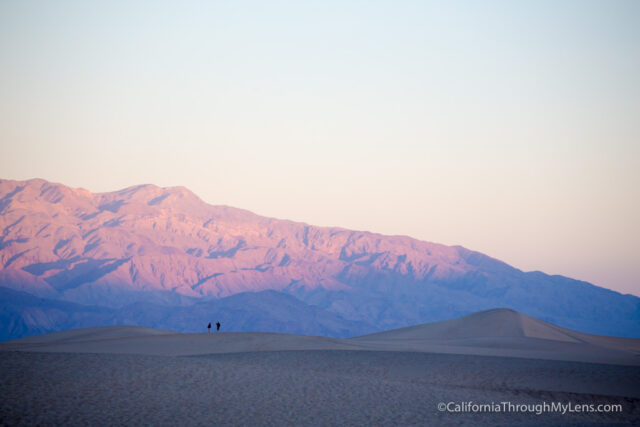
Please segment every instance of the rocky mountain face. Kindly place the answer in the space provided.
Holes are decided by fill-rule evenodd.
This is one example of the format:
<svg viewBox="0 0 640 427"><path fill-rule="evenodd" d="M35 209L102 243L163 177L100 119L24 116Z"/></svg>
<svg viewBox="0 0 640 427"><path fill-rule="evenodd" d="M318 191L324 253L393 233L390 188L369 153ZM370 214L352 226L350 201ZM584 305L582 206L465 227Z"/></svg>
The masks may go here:
<svg viewBox="0 0 640 427"><path fill-rule="evenodd" d="M181 321L178 312L215 315L231 309L234 329L282 331L301 333L346 336L450 318L493 307L508 307L559 325L589 333L640 337L640 298L607 290L584 282L537 272L524 272L478 252L397 236L310 225L262 217L241 209L209 205L185 188L141 185L114 192L96 194L36 179L27 181L0 180L0 279L3 326L20 325L11 336L103 323L110 324L128 323L179 330L198 330L186 320ZM78 310L84 315L62 321L50 315L53 305L57 314ZM251 310L234 305L232 297L245 298ZM39 317L32 315L34 307L42 309Z"/></svg>

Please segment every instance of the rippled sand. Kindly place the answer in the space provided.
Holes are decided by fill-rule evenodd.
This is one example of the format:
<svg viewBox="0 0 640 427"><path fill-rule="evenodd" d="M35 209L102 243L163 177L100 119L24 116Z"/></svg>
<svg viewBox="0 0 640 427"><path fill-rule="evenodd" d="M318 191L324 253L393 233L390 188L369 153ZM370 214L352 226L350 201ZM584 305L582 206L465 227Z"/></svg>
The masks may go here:
<svg viewBox="0 0 640 427"><path fill-rule="evenodd" d="M528 424L640 423L640 367L502 357L399 352L336 350L305 350L301 351L246 352L189 357L111 354L0 352L0 424L17 425L123 425L335 425ZM436 404L449 401L485 403L509 401L516 404L560 401L566 403L620 403L624 412L616 414L520 414L516 413L462 414L439 412Z"/></svg>

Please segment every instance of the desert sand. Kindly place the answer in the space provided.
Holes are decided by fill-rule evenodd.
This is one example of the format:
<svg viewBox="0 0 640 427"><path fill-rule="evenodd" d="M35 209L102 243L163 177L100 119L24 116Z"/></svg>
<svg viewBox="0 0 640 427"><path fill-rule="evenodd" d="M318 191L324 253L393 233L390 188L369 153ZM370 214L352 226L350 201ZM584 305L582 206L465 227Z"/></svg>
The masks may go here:
<svg viewBox="0 0 640 427"><path fill-rule="evenodd" d="M340 339L268 333L220 333L184 334L137 327L108 327L72 330L0 343L0 424L102 424L333 425L518 424L640 423L640 340L592 336L560 328L510 310L500 309L478 313L450 321L427 324L349 339ZM488 404L541 405L545 403L621 405L621 412L526 413L520 412L450 412L437 410L440 402Z"/></svg>

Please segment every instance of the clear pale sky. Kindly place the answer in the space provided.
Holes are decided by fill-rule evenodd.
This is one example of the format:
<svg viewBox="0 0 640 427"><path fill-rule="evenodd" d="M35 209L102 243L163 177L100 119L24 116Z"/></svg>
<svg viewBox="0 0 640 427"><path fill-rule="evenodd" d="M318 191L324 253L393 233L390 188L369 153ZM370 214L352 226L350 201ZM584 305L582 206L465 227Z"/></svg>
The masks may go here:
<svg viewBox="0 0 640 427"><path fill-rule="evenodd" d="M187 186L207 202L245 208L263 215L389 234L403 234L427 241L461 245L488 254L521 269L565 275L626 293L640 293L640 1L262 1L150 2L130 1L0 1L0 177L11 179L41 178L94 191L110 191L141 183Z"/></svg>

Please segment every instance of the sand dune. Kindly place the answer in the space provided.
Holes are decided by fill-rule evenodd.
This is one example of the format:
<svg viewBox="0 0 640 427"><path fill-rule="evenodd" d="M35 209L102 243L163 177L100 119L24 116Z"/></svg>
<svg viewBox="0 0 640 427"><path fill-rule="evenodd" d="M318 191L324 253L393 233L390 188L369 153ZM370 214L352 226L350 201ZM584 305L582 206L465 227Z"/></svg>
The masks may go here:
<svg viewBox="0 0 640 427"><path fill-rule="evenodd" d="M19 425L95 424L100 425L430 425L454 424L525 425L606 423L640 424L640 372L637 340L593 336L566 330L510 310L492 310L449 321L422 325L349 339L340 339L272 333L217 333L189 334L127 326L80 329L0 342L0 424ZM535 413L518 412L458 413L437 410L440 402L508 402L520 405L539 405L556 402L578 405L619 405L621 412Z"/></svg>
<svg viewBox="0 0 640 427"><path fill-rule="evenodd" d="M179 334L175 332L135 326L106 326L104 327L82 328L27 337L11 341L9 342L24 345L44 346L65 343L79 343L91 341L97 341L114 340L155 336L175 335Z"/></svg>
<svg viewBox="0 0 640 427"><path fill-rule="evenodd" d="M165 356L187 356L226 353L295 350L345 350L413 352L478 355L589 362L628 365L640 365L640 340L595 336L564 329L508 309L494 309L447 321L431 323L348 339L337 339L322 337L269 333L220 333L184 334L139 327L121 326L80 329L31 337L0 343L0 351L22 351L88 353L138 354Z"/></svg>
<svg viewBox="0 0 640 427"><path fill-rule="evenodd" d="M619 338L591 335L569 330L520 313L510 309L492 309L447 321L430 323L352 338L348 341L367 347L401 351L414 351L440 353L487 355L541 359L575 361L632 365L640 365L640 339Z"/></svg>
<svg viewBox="0 0 640 427"><path fill-rule="evenodd" d="M581 342L572 336L574 332L551 324L520 313L514 310L498 308L479 312L466 316L446 321L425 324L372 334L359 338L380 338L389 340L408 339L439 340L452 340L470 338L492 337L509 338L525 337L568 342Z"/></svg>
<svg viewBox="0 0 640 427"><path fill-rule="evenodd" d="M43 335L46 339L40 341L35 337L15 340L0 344L0 351L29 351L46 352L134 354L164 356L188 356L225 353L290 350L331 350L354 349L359 347L338 339L287 334L265 333L207 333L197 334L175 333L135 327L108 327L108 334L100 330L95 334L91 333L93 328L75 330L60 338Z"/></svg>

